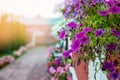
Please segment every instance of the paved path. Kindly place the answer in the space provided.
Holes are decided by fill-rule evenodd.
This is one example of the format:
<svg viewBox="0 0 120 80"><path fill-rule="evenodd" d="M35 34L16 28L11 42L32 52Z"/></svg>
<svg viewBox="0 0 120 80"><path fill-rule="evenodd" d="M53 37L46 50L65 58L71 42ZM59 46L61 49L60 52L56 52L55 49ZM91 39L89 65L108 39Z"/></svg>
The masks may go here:
<svg viewBox="0 0 120 80"><path fill-rule="evenodd" d="M26 54L10 65L6 67L2 70L0 72L0 80L49 80L45 78L48 77L46 62L46 53L45 55L46 51L50 48L48 47L36 47L32 49L29 50L29 52L28 50Z"/></svg>

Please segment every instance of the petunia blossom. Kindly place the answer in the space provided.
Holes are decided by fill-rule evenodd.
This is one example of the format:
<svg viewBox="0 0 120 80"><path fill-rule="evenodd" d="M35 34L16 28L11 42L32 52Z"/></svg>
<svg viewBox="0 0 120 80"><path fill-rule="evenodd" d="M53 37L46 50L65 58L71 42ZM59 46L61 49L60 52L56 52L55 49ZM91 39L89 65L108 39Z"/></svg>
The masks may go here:
<svg viewBox="0 0 120 80"><path fill-rule="evenodd" d="M85 28L82 30L86 33L91 31L93 29L88 27L86 28Z"/></svg>
<svg viewBox="0 0 120 80"><path fill-rule="evenodd" d="M115 4L115 0L105 0L103 1L107 4L111 4L109 5Z"/></svg>
<svg viewBox="0 0 120 80"><path fill-rule="evenodd" d="M66 30L64 29L60 32L59 37L59 39L63 39L66 35Z"/></svg>
<svg viewBox="0 0 120 80"><path fill-rule="evenodd" d="M53 74L56 72L55 68L51 67L50 66L49 71L52 75Z"/></svg>
<svg viewBox="0 0 120 80"><path fill-rule="evenodd" d="M71 45L71 49L75 52L79 50L77 49L79 49L81 45L79 39L75 39L77 40L74 40L73 44Z"/></svg>
<svg viewBox="0 0 120 80"><path fill-rule="evenodd" d="M109 70L112 71L114 70L114 65L110 62L104 61L106 62L103 62L102 66L102 70L105 71Z"/></svg>
<svg viewBox="0 0 120 80"><path fill-rule="evenodd" d="M116 66L119 64L119 63L117 59L116 58L113 62L115 67Z"/></svg>
<svg viewBox="0 0 120 80"><path fill-rule="evenodd" d="M70 64L66 64L64 68L65 68L66 71L69 70Z"/></svg>
<svg viewBox="0 0 120 80"><path fill-rule="evenodd" d="M60 75L66 73L66 69L65 71L64 67L59 66L58 68L57 66L57 71Z"/></svg>
<svg viewBox="0 0 120 80"><path fill-rule="evenodd" d="M99 29L94 31L95 34L97 38L103 35L104 34L104 30L101 28Z"/></svg>
<svg viewBox="0 0 120 80"><path fill-rule="evenodd" d="M116 31L115 29L111 28L112 34L116 35L115 36L119 38L120 36L120 32Z"/></svg>
<svg viewBox="0 0 120 80"><path fill-rule="evenodd" d="M61 58L59 57L55 59L55 64L56 62L57 66L59 66L61 62Z"/></svg>
<svg viewBox="0 0 120 80"><path fill-rule="evenodd" d="M111 42L111 43L107 45L107 50L111 51L115 50L116 46L115 44Z"/></svg>
<svg viewBox="0 0 120 80"><path fill-rule="evenodd" d="M78 38L78 39L84 36L85 35L86 35L85 31L82 31L76 34L76 38Z"/></svg>
<svg viewBox="0 0 120 80"><path fill-rule="evenodd" d="M71 51L72 50L68 50L64 52L63 53L62 55L66 58L69 58Z"/></svg>
<svg viewBox="0 0 120 80"><path fill-rule="evenodd" d="M114 6L113 6L109 8L109 11L113 14L115 14L120 13L120 7Z"/></svg>
<svg viewBox="0 0 120 80"><path fill-rule="evenodd" d="M89 40L89 37L85 35L86 36L84 36L81 38L79 40L82 45L84 44L88 44Z"/></svg>
<svg viewBox="0 0 120 80"><path fill-rule="evenodd" d="M119 77L120 79L120 74L118 73L114 70L115 71L113 71L110 73L110 77L114 80L118 80Z"/></svg>
<svg viewBox="0 0 120 80"><path fill-rule="evenodd" d="M73 76L67 76L67 80L73 80L72 77Z"/></svg>
<svg viewBox="0 0 120 80"><path fill-rule="evenodd" d="M97 0L92 0L92 3L97 3Z"/></svg>
<svg viewBox="0 0 120 80"><path fill-rule="evenodd" d="M73 21L72 21L68 23L68 28L76 29L78 25Z"/></svg>
<svg viewBox="0 0 120 80"><path fill-rule="evenodd" d="M82 24L78 25L81 27L84 25Z"/></svg>
<svg viewBox="0 0 120 80"><path fill-rule="evenodd" d="M78 12L80 8L80 6L78 2L76 5L75 3L75 12Z"/></svg>
<svg viewBox="0 0 120 80"><path fill-rule="evenodd" d="M72 6L67 6L66 11L66 13L67 15L72 8Z"/></svg>
<svg viewBox="0 0 120 80"><path fill-rule="evenodd" d="M71 3L75 5L75 4L79 3L80 0L71 0Z"/></svg>
<svg viewBox="0 0 120 80"><path fill-rule="evenodd" d="M108 16L108 12L109 13L106 9L106 11L99 10L98 12L100 16Z"/></svg>
<svg viewBox="0 0 120 80"><path fill-rule="evenodd" d="M57 67L57 72L60 73L62 69L62 67L60 66Z"/></svg>

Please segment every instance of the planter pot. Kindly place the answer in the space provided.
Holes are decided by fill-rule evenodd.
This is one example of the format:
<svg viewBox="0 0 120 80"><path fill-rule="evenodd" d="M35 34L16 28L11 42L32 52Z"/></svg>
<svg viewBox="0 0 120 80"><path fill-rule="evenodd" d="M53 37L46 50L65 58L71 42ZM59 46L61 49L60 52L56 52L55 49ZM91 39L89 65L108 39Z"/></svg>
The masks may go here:
<svg viewBox="0 0 120 80"><path fill-rule="evenodd" d="M78 80L88 80L88 63L83 61L81 61L79 65L78 61L79 62L78 60L75 60L74 59L76 59L78 55L77 53L73 53L72 56L72 60L73 58L74 61L72 65L73 65L74 68L77 75Z"/></svg>

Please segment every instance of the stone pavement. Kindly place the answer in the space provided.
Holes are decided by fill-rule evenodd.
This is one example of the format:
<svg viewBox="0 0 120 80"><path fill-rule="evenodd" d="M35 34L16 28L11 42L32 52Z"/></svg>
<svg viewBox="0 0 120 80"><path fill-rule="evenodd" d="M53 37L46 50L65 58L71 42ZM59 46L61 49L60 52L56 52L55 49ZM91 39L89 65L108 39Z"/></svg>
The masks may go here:
<svg viewBox="0 0 120 80"><path fill-rule="evenodd" d="M31 49L28 51L27 51L25 55L21 56L18 60L11 64L6 67L0 71L0 80L49 80L49 76L47 72L47 67L46 62L47 64L46 59L47 61L46 57L46 53L45 55L46 51L50 48L48 47L36 47L32 49Z"/></svg>

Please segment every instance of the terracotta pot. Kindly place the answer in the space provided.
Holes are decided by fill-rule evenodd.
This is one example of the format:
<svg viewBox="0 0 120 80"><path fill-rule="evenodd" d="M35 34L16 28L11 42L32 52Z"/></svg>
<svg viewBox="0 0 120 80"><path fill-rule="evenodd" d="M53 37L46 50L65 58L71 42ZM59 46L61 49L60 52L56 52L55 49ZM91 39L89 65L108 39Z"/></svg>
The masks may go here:
<svg viewBox="0 0 120 80"><path fill-rule="evenodd" d="M79 80L88 80L88 62L80 61L80 64L77 58L76 60L77 56L78 58L78 54L77 53L73 53L72 56L73 61L75 59L76 59L73 63L74 64L72 64L75 69L78 79Z"/></svg>

